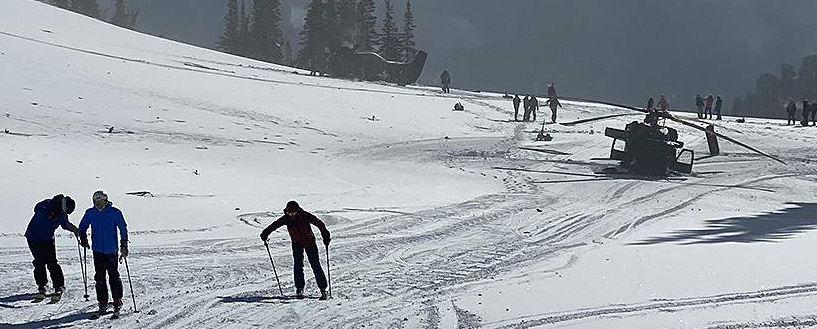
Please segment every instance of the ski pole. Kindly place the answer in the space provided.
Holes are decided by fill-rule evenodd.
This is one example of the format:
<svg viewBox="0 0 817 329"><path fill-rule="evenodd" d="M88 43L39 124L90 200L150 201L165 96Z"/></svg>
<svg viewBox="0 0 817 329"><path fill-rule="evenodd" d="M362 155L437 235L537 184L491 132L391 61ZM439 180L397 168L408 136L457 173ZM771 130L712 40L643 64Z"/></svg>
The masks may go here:
<svg viewBox="0 0 817 329"><path fill-rule="evenodd" d="M77 236L78 250L78 254L81 259L82 257L82 262L80 262L80 264L83 276L83 280L85 291L84 298L87 302L89 299L88 289L87 282L87 249L83 250L85 251L85 255L83 256L81 252L81 246L79 238Z"/></svg>
<svg viewBox="0 0 817 329"><path fill-rule="evenodd" d="M325 245L326 249L327 267L327 278L329 291L329 295L330 299L332 297L331 280L330 261L329 250L328 245Z"/></svg>
<svg viewBox="0 0 817 329"><path fill-rule="evenodd" d="M268 252L269 258L271 262L275 277L278 284L280 293L283 298L284 294L282 288L274 263L268 244L265 240L264 244Z"/></svg>
<svg viewBox="0 0 817 329"><path fill-rule="evenodd" d="M127 275L133 302L134 308L134 313L139 313L136 306L135 297L133 290L132 283L129 271L129 265L128 267L127 257L123 257L125 262Z"/></svg>

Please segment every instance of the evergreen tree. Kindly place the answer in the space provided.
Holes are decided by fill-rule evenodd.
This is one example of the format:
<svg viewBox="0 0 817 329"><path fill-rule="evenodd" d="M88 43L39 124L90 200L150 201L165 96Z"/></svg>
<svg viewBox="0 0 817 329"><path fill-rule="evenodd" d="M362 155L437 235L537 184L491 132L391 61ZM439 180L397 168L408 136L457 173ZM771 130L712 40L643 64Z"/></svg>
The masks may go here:
<svg viewBox="0 0 817 329"><path fill-rule="evenodd" d="M357 5L357 21L356 23L358 30L356 34L357 36L356 44L358 50L367 51L374 51L378 41L378 35L376 30L377 24L377 18L374 11L376 10L374 0L361 0Z"/></svg>
<svg viewBox="0 0 817 329"><path fill-rule="evenodd" d="M298 59L301 65L311 69L316 70L321 66L319 62L323 59L325 42L323 33L325 26L323 18L324 4L322 0L312 0L308 6L303 28L300 34L301 39L300 43L302 47L299 52Z"/></svg>
<svg viewBox="0 0 817 329"><path fill-rule="evenodd" d="M384 0L385 4L385 12L383 20L383 24L380 36L380 46L379 51L382 56L388 60L399 60L401 56L400 55L401 45L400 47L399 32L394 17L394 8L391 3L391 0Z"/></svg>
<svg viewBox="0 0 817 329"><path fill-rule="evenodd" d="M127 5L125 4L125 0L115 0L115 10L114 14L111 19L111 23L124 28L131 29L135 26L137 15L137 13L133 12L127 8Z"/></svg>
<svg viewBox="0 0 817 329"><path fill-rule="evenodd" d="M235 54L242 56L248 56L250 45L251 47L250 26L250 19L248 14L246 8L245 0L241 0L238 37Z"/></svg>
<svg viewBox="0 0 817 329"><path fill-rule="evenodd" d="M241 28L239 20L238 4L238 0L228 0L227 7L227 12L225 15L225 29L217 44L219 50L233 54L239 54L240 38L240 28Z"/></svg>
<svg viewBox="0 0 817 329"><path fill-rule="evenodd" d="M357 34L359 29L358 26L356 8L357 7L356 0L339 0L337 4L337 24L339 36L340 37L339 44L345 47L351 47L355 45L358 38Z"/></svg>
<svg viewBox="0 0 817 329"><path fill-rule="evenodd" d="M414 39L415 35L414 34L416 27L414 20L414 16L411 8L411 4L410 0L407 0L406 5L404 16L404 25L403 32L401 35L401 47L402 45L401 53L403 60L408 61L412 60L417 53L416 46Z"/></svg>
<svg viewBox="0 0 817 329"><path fill-rule="evenodd" d="M281 5L279 0L254 0L252 10L252 22L250 28L250 38L251 42L249 52L249 56L253 58L269 62L280 62L282 59L282 54L283 34L280 28L281 17L280 8Z"/></svg>
<svg viewBox="0 0 817 329"><path fill-rule="evenodd" d="M71 10L84 15L95 18L99 18L100 16L99 8L98 4L96 0L72 0L71 5Z"/></svg>

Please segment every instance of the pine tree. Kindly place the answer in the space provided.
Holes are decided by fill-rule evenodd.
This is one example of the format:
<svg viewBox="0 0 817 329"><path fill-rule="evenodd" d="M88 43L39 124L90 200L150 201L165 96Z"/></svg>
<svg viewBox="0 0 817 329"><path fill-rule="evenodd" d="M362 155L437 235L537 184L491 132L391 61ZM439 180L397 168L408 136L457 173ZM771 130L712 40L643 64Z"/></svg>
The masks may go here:
<svg viewBox="0 0 817 329"><path fill-rule="evenodd" d="M247 15L245 0L241 0L238 37L235 54L242 56L248 56L252 41L250 35L250 26L249 28L250 20L248 13Z"/></svg>
<svg viewBox="0 0 817 329"><path fill-rule="evenodd" d="M238 8L238 0L228 0L227 7L227 12L225 15L225 29L217 44L219 50L233 54L239 54L240 32L240 27Z"/></svg>
<svg viewBox="0 0 817 329"><path fill-rule="evenodd" d="M280 8L281 5L279 0L254 0L252 10L252 23L250 27L250 33L251 45L249 55L253 58L265 61L279 63L282 59L282 54L283 34L280 28L281 17Z"/></svg>
<svg viewBox="0 0 817 329"><path fill-rule="evenodd" d="M124 28L131 29L135 26L137 15L137 13L133 12L127 8L127 5L125 4L125 0L116 0L115 5L115 10L114 14L111 19L111 23Z"/></svg>
<svg viewBox="0 0 817 329"><path fill-rule="evenodd" d="M385 0L385 14L383 20L383 24L380 36L380 48L379 50L381 55L388 60L400 60L400 48L399 32L394 17L394 8L391 3L391 0Z"/></svg>
<svg viewBox="0 0 817 329"><path fill-rule="evenodd" d="M357 34L358 32L356 8L357 7L356 0L339 0L337 6L337 13L338 17L337 21L338 31L340 39L339 42L341 46L348 47L354 46L358 39Z"/></svg>
<svg viewBox="0 0 817 329"><path fill-rule="evenodd" d="M323 31L325 28L323 17L323 11L324 5L322 0L312 0L308 6L303 28L300 34L301 39L300 43L302 47L299 52L298 56L298 60L301 65L311 69L316 70L321 66L319 62L323 57L325 41Z"/></svg>
<svg viewBox="0 0 817 329"><path fill-rule="evenodd" d="M356 44L358 50L367 51L374 51L378 41L378 35L376 30L377 24L377 18L374 11L376 10L374 0L360 0L357 6L357 27L358 27Z"/></svg>
<svg viewBox="0 0 817 329"><path fill-rule="evenodd" d="M71 10L81 14L95 18L99 18L100 16L99 8L98 4L96 0L72 0L71 5Z"/></svg>
<svg viewBox="0 0 817 329"><path fill-rule="evenodd" d="M402 45L401 53L403 60L408 61L412 60L417 53L416 46L414 39L415 36L414 33L416 26L414 22L414 17L413 13L411 9L411 4L410 0L407 0L406 5L404 16L404 25L403 32L401 35L401 47Z"/></svg>

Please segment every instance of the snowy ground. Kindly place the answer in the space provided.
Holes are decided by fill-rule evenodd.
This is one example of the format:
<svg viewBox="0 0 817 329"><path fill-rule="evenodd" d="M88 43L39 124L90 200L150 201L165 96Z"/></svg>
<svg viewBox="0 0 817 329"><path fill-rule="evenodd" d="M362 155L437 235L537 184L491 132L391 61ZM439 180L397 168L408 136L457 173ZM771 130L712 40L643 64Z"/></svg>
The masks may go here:
<svg viewBox="0 0 817 329"><path fill-rule="evenodd" d="M789 165L778 164L723 142L724 155L707 159L704 134L679 125L680 138L701 157L691 177L652 179L595 177L594 172L605 167L611 140L603 136L604 126L622 127L636 115L574 126L546 125L553 142L532 142L540 124L511 122L511 104L496 95L459 92L443 96L432 88L393 86L310 77L296 70L243 59L123 30L32 1L0 1L0 130L0 189L0 328L97 327L86 315L96 306L85 300L75 242L65 231L58 234L58 252L69 286L61 304L29 304L34 287L28 250L22 236L35 202L60 192L79 199L80 214L95 190L104 189L125 214L132 232L130 267L140 313L132 313L129 303L122 320L99 320L106 326L129 328L247 328L713 328L804 327L817 324L817 259L808 256L817 248L817 167L813 162L817 129L785 127L777 120L724 121L717 130L782 157ZM333 234L331 278L334 298L330 302L281 300L259 233L291 198L326 221ZM287 295L293 291L289 242L284 230L273 234L272 252ZM560 119L571 120L626 111L588 103L567 102ZM308 272L307 291L314 296L318 291ZM465 112L450 111L458 100L467 106ZM153 197L127 195L148 190ZM519 149L530 146L547 152Z"/></svg>

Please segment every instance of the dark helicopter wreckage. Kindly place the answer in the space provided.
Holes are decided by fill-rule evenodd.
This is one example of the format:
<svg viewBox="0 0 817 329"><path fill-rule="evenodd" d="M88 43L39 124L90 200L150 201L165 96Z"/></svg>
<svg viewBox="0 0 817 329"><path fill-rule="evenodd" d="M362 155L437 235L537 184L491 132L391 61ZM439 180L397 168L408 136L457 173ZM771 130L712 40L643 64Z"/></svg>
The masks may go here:
<svg viewBox="0 0 817 329"><path fill-rule="evenodd" d="M720 155L719 138L725 140L782 164L787 164L778 158L749 145L715 131L715 126L711 124L704 126L679 118L671 113L662 111L647 111L646 109L618 104L580 99L571 99L576 101L593 102L644 113L645 117L643 121L633 121L629 123L622 129L607 127L604 135L613 139L609 160L615 160L620 162L620 169L626 174L663 177L674 175L687 175L692 173L693 164L696 160L694 150L684 148L684 143L678 140L678 131L666 124L668 120L702 131L706 135L709 152L709 158ZM627 113L596 117L561 124L567 126L573 126L578 124L637 114L638 113Z"/></svg>

